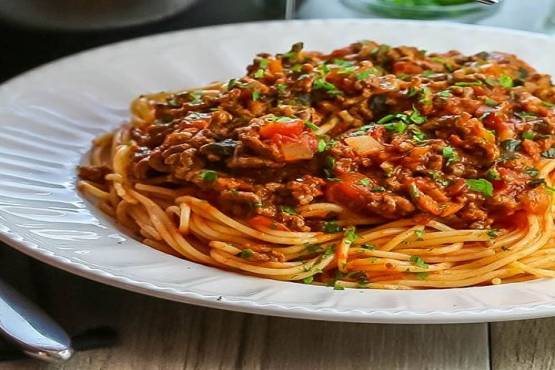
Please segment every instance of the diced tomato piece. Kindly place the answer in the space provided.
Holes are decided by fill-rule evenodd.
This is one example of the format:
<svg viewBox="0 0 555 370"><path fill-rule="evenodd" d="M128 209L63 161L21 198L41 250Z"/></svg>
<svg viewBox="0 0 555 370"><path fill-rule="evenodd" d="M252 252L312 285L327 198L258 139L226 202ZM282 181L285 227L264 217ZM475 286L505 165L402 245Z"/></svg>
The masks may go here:
<svg viewBox="0 0 555 370"><path fill-rule="evenodd" d="M331 202L344 205L348 208L353 210L362 209L366 203L366 195L368 191L368 188L362 185L358 185L357 182L366 177L359 173L348 173L341 175L341 181L329 184L326 191L326 199Z"/></svg>
<svg viewBox="0 0 555 370"><path fill-rule="evenodd" d="M278 134L284 136L295 137L301 134L305 130L305 125L303 121L299 119L289 121L281 122L270 122L260 128L260 136L265 139L269 139Z"/></svg>
<svg viewBox="0 0 555 370"><path fill-rule="evenodd" d="M406 74L417 74L423 72L423 68L419 66L412 62L404 61L397 61L393 66L393 70L395 74L405 73Z"/></svg>
<svg viewBox="0 0 555 370"><path fill-rule="evenodd" d="M295 138L279 136L281 142L279 145L284 158L287 161L293 161L306 159L310 159L313 157L317 147L317 141L315 136L311 133L303 132L300 136ZM277 139L277 134L272 140L275 142L277 142L273 139Z"/></svg>
<svg viewBox="0 0 555 370"><path fill-rule="evenodd" d="M286 226L281 223L275 221L268 217L260 215L256 215L248 220L247 223L256 229L265 228L273 229L271 230L289 231L289 230Z"/></svg>

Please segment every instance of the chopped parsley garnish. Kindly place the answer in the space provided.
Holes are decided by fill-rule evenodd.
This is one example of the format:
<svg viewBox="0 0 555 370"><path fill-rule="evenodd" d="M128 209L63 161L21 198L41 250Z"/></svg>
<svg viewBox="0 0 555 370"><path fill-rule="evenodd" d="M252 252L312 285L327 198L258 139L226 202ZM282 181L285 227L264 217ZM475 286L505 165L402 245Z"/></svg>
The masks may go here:
<svg viewBox="0 0 555 370"><path fill-rule="evenodd" d="M352 226L345 230L344 237L346 243L351 244L359 237L357 233L356 232L356 227Z"/></svg>
<svg viewBox="0 0 555 370"><path fill-rule="evenodd" d="M495 168L491 168L487 171L486 175L487 179L492 180L500 180L501 178L499 173Z"/></svg>
<svg viewBox="0 0 555 370"><path fill-rule="evenodd" d="M494 87L497 86L498 82L494 79L490 78L486 78L485 80L484 78L484 82L490 87Z"/></svg>
<svg viewBox="0 0 555 370"><path fill-rule="evenodd" d="M360 245L361 248L369 250L373 250L377 248L376 247L374 244L367 243L363 243L365 244Z"/></svg>
<svg viewBox="0 0 555 370"><path fill-rule="evenodd" d="M327 144L326 140L321 138L318 141L317 151L320 152L324 152L326 150Z"/></svg>
<svg viewBox="0 0 555 370"><path fill-rule="evenodd" d="M501 86L502 86L507 89L509 89L513 87L513 78L507 75L501 75L498 80Z"/></svg>
<svg viewBox="0 0 555 370"><path fill-rule="evenodd" d="M416 266L425 269L429 267L427 263L419 256L411 256L409 260L412 263Z"/></svg>
<svg viewBox="0 0 555 370"><path fill-rule="evenodd" d="M384 187L380 186L376 186L371 189L371 192L384 192L387 190Z"/></svg>
<svg viewBox="0 0 555 370"><path fill-rule="evenodd" d="M425 141L427 138L427 136L421 131L412 127L411 126L410 130L412 133L412 139L418 143Z"/></svg>
<svg viewBox="0 0 555 370"><path fill-rule="evenodd" d="M258 79L264 77L265 73L264 69L261 68L259 69L255 72L254 77Z"/></svg>
<svg viewBox="0 0 555 370"><path fill-rule="evenodd" d="M420 197L420 191L416 185L414 184L410 184L409 187L409 192L410 196L414 199L416 199Z"/></svg>
<svg viewBox="0 0 555 370"><path fill-rule="evenodd" d="M481 81L470 81L472 82L460 81L462 82L458 82L454 83L454 86L463 87L479 86L483 84L482 83Z"/></svg>
<svg viewBox="0 0 555 370"><path fill-rule="evenodd" d="M279 93L283 93L287 89L287 85L283 83L278 83L274 85L276 89L277 89Z"/></svg>
<svg viewBox="0 0 555 370"><path fill-rule="evenodd" d="M257 101L260 98L261 94L259 91L256 90L252 92L252 99L253 101Z"/></svg>
<svg viewBox="0 0 555 370"><path fill-rule="evenodd" d="M361 179L356 182L356 184L368 187L371 184L369 179L367 178L363 178L365 179Z"/></svg>
<svg viewBox="0 0 555 370"><path fill-rule="evenodd" d="M545 158L555 158L555 148L552 148L548 150L541 153L541 156Z"/></svg>
<svg viewBox="0 0 555 370"><path fill-rule="evenodd" d="M316 131L320 128L312 122L310 121L304 121L305 126L312 130L312 131Z"/></svg>
<svg viewBox="0 0 555 370"><path fill-rule="evenodd" d="M298 73L302 71L303 65L301 64L296 64L291 67L291 71Z"/></svg>
<svg viewBox="0 0 555 370"><path fill-rule="evenodd" d="M488 230L486 234L491 238L493 238L497 237L498 233L497 235L497 230L493 229L489 229L491 230Z"/></svg>
<svg viewBox="0 0 555 370"><path fill-rule="evenodd" d="M389 114L384 116L377 121L378 124L384 124L393 120L397 117L396 116L395 114Z"/></svg>
<svg viewBox="0 0 555 370"><path fill-rule="evenodd" d="M266 69L267 68L269 63L268 59L264 59L266 58L259 60L259 67L263 69Z"/></svg>
<svg viewBox="0 0 555 370"><path fill-rule="evenodd" d="M295 215L297 214L297 210L294 207L282 205L282 206L279 207L282 212L291 215Z"/></svg>
<svg viewBox="0 0 555 370"><path fill-rule="evenodd" d="M401 121L397 121L399 122L393 122L385 124L384 123L384 128L389 131L392 132L399 133L401 134L405 132L407 128L407 124Z"/></svg>
<svg viewBox="0 0 555 370"><path fill-rule="evenodd" d="M426 120L426 118L420 114L420 113L417 108L413 106L413 110L409 117L410 121L411 121L416 124L421 124L425 122Z"/></svg>
<svg viewBox="0 0 555 370"><path fill-rule="evenodd" d="M194 104L198 104L202 103L202 99L203 93L201 92L190 92L189 95L191 99L191 103Z"/></svg>
<svg viewBox="0 0 555 370"><path fill-rule="evenodd" d="M295 59L296 59L300 51L302 51L304 44L303 42L297 42L292 45L291 50L283 55L283 58L290 59L290 60Z"/></svg>
<svg viewBox="0 0 555 370"><path fill-rule="evenodd" d="M423 104L424 105L431 105L432 103L433 94L431 89L427 86L423 86L419 91L419 102Z"/></svg>
<svg viewBox="0 0 555 370"><path fill-rule="evenodd" d="M466 179L465 181L470 190L473 191L482 193L484 196L489 197L493 196L493 185L488 180L484 179Z"/></svg>
<svg viewBox="0 0 555 370"><path fill-rule="evenodd" d="M437 96L438 96L442 98L448 98L452 96L451 92L447 90L444 90L439 92L438 91Z"/></svg>
<svg viewBox="0 0 555 370"><path fill-rule="evenodd" d="M551 108L555 106L555 104L551 103L552 102L542 101L542 105L547 106L545 107Z"/></svg>
<svg viewBox="0 0 555 370"><path fill-rule="evenodd" d="M434 71L430 70L426 70L421 73L421 76L428 78L432 76L433 74L434 76Z"/></svg>
<svg viewBox="0 0 555 370"><path fill-rule="evenodd" d="M377 69L372 67L373 68L370 68L361 72L357 73L354 75L357 80L362 80L367 78L371 75L375 75L378 73Z"/></svg>
<svg viewBox="0 0 555 370"><path fill-rule="evenodd" d="M446 165L448 166L452 163L459 161L459 157L458 154L453 147L447 146L442 149L442 156L447 159Z"/></svg>
<svg viewBox="0 0 555 370"><path fill-rule="evenodd" d="M336 281L334 284L334 290L344 290L345 288L341 285L340 284L340 283Z"/></svg>
<svg viewBox="0 0 555 370"><path fill-rule="evenodd" d="M501 146L504 151L511 152L515 152L519 149L521 142L520 140L510 139L501 142Z"/></svg>
<svg viewBox="0 0 555 370"><path fill-rule="evenodd" d="M539 170L531 167L532 168L527 168L524 172L531 177L537 177L539 174Z"/></svg>
<svg viewBox="0 0 555 370"><path fill-rule="evenodd" d="M527 122L528 120L532 120L538 117L537 116L537 115L533 113L529 112L522 111L520 112L515 112L514 114L520 118L523 122Z"/></svg>
<svg viewBox="0 0 555 370"><path fill-rule="evenodd" d="M200 174L201 179L206 182L214 182L218 177L218 175L216 171L210 170L203 170Z"/></svg>
<svg viewBox="0 0 555 370"><path fill-rule="evenodd" d="M227 90L229 90L236 86L237 84L237 80L235 79L230 79L228 82L227 86Z"/></svg>
<svg viewBox="0 0 555 370"><path fill-rule="evenodd" d="M335 233L340 232L344 229L339 225L338 225L336 221L327 221L329 222L325 222L323 226L323 231L326 233Z"/></svg>
<svg viewBox="0 0 555 370"><path fill-rule="evenodd" d="M417 241L422 241L424 236L425 232L426 231L418 229L414 231L415 236Z"/></svg>
<svg viewBox="0 0 555 370"><path fill-rule="evenodd" d="M496 107L499 103L492 99L488 97L487 96L484 101L486 105L490 106L491 107Z"/></svg>
<svg viewBox="0 0 555 370"><path fill-rule="evenodd" d="M331 156L327 156L325 159L326 164L325 162L327 168L331 169L335 168L336 160L335 158Z"/></svg>
<svg viewBox="0 0 555 370"><path fill-rule="evenodd" d="M525 139L530 140L534 140L534 139L536 135L534 132L530 131L526 131L522 133L522 138Z"/></svg>
<svg viewBox="0 0 555 370"><path fill-rule="evenodd" d="M313 81L313 88L316 89L321 90L325 90L330 96L342 95L343 93L339 90L337 88L334 84L327 81L323 78L318 78Z"/></svg>
<svg viewBox="0 0 555 370"><path fill-rule="evenodd" d="M248 249L244 249L240 251L238 255L240 258L247 259L253 256L253 254L254 254L252 250L247 248Z"/></svg>
<svg viewBox="0 0 555 370"><path fill-rule="evenodd" d="M307 284L311 284L314 280L314 277L313 276L309 276L303 279L303 283Z"/></svg>

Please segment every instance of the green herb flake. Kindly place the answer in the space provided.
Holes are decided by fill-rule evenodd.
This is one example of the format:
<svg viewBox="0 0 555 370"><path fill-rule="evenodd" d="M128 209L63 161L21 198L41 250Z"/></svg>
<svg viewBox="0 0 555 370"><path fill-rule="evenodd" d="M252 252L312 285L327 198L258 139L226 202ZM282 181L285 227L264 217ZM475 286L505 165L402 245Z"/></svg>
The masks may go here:
<svg viewBox="0 0 555 370"><path fill-rule="evenodd" d="M263 69L259 69L255 72L254 77L258 79L260 78L263 78L265 75L265 71Z"/></svg>
<svg viewBox="0 0 555 370"><path fill-rule="evenodd" d="M276 89L277 89L279 93L284 93L287 88L287 85L283 83L278 83L274 85Z"/></svg>
<svg viewBox="0 0 555 370"><path fill-rule="evenodd" d="M301 64L296 64L292 66L291 69L292 72L298 73L302 71L303 65Z"/></svg>
<svg viewBox="0 0 555 370"><path fill-rule="evenodd" d="M426 78L428 78L434 75L435 73L434 71L430 70L426 70L422 72L421 75L422 76Z"/></svg>
<svg viewBox="0 0 555 370"><path fill-rule="evenodd" d="M533 177L537 177L539 174L539 170L535 168L531 167L529 168L528 168L524 171L528 176Z"/></svg>
<svg viewBox="0 0 555 370"><path fill-rule="evenodd" d="M364 178L359 180L355 183L358 185L361 185L366 187L370 186L371 183L369 179L368 178Z"/></svg>
<svg viewBox="0 0 555 370"><path fill-rule="evenodd" d="M419 102L424 105L431 105L432 103L433 94L431 89L427 86L423 86L419 91Z"/></svg>
<svg viewBox="0 0 555 370"><path fill-rule="evenodd" d="M509 139L502 142L501 141L501 146L504 151L513 153L517 151L520 147L521 142L522 141L513 139Z"/></svg>
<svg viewBox="0 0 555 370"><path fill-rule="evenodd" d="M317 125L310 121L304 121L305 126L307 127L313 131L316 131L320 128Z"/></svg>
<svg viewBox="0 0 555 370"><path fill-rule="evenodd" d="M485 104L491 107L496 107L499 103L492 99L488 97L486 97L484 101Z"/></svg>
<svg viewBox="0 0 555 370"><path fill-rule="evenodd" d="M426 118L420 114L420 113L417 108L413 106L413 110L409 116L410 121L418 125L424 123L426 120Z"/></svg>
<svg viewBox="0 0 555 370"><path fill-rule="evenodd" d="M522 138L525 139L530 140L534 140L534 139L536 135L534 132L530 131L526 131L522 133Z"/></svg>
<svg viewBox="0 0 555 370"><path fill-rule="evenodd" d="M214 182L218 177L218 175L216 171L210 170L203 170L200 174L201 179L206 182Z"/></svg>
<svg viewBox="0 0 555 370"><path fill-rule="evenodd" d="M498 231L494 229L489 229L491 230L488 230L486 234L487 234L488 237L493 238L497 237L498 235Z"/></svg>
<svg viewBox="0 0 555 370"><path fill-rule="evenodd" d="M365 243L359 246L362 248L368 250L375 250L376 248L377 247L373 244L369 243Z"/></svg>
<svg viewBox="0 0 555 370"><path fill-rule="evenodd" d="M330 95L341 95L342 93L334 84L327 81L323 78L318 78L313 81L313 88L319 90L324 90Z"/></svg>
<svg viewBox="0 0 555 370"><path fill-rule="evenodd" d="M261 93L258 91L256 90L252 92L252 100L255 101L259 100L261 96Z"/></svg>
<svg viewBox="0 0 555 370"><path fill-rule="evenodd" d="M327 156L325 160L327 169L328 168L331 169L335 168L336 160L335 158L331 156Z"/></svg>
<svg viewBox="0 0 555 370"><path fill-rule="evenodd" d="M501 178L501 177L498 171L494 168L490 168L487 172L486 175L487 179L492 180L500 180Z"/></svg>
<svg viewBox="0 0 555 370"><path fill-rule="evenodd" d="M513 87L513 78L507 75L501 75L498 80L501 86L502 86L507 89L509 89Z"/></svg>
<svg viewBox="0 0 555 370"><path fill-rule="evenodd" d="M393 122L385 124L384 127L387 130L391 132L402 134L403 133L407 130L407 124L401 121L397 121L399 122Z"/></svg>
<svg viewBox="0 0 555 370"><path fill-rule="evenodd" d="M334 290L343 290L345 289L337 280L334 284Z"/></svg>
<svg viewBox="0 0 555 370"><path fill-rule="evenodd" d="M309 276L303 279L303 281L304 284L312 284L313 280L314 282L314 278L313 276Z"/></svg>
<svg viewBox="0 0 555 370"><path fill-rule="evenodd" d="M371 75L375 75L379 72L378 71L377 69L372 67L373 68L370 68L361 72L357 73L354 75L357 80L362 80L367 78Z"/></svg>
<svg viewBox="0 0 555 370"><path fill-rule="evenodd" d="M522 111L520 112L515 112L514 114L518 117L524 122L538 118L537 117L537 115L533 113L529 112Z"/></svg>
<svg viewBox="0 0 555 370"><path fill-rule="evenodd" d="M325 139L320 138L318 141L317 151L319 152L323 152L325 151L327 147L327 143Z"/></svg>
<svg viewBox="0 0 555 370"><path fill-rule="evenodd" d="M425 269L429 267L427 263L419 256L411 256L409 260L412 263L416 266Z"/></svg>
<svg viewBox="0 0 555 370"><path fill-rule="evenodd" d="M545 158L551 158L549 159L555 158L555 148L552 148L548 150L541 153L541 156Z"/></svg>
<svg viewBox="0 0 555 370"><path fill-rule="evenodd" d="M385 116L384 116L377 121L378 124L384 124L389 122L395 119L395 115L393 114L389 114Z"/></svg>
<svg viewBox="0 0 555 370"><path fill-rule="evenodd" d="M356 238L357 240L359 236L356 232L356 227L352 226L346 229L345 228L344 237L345 243L349 244L349 245L356 241Z"/></svg>
<svg viewBox="0 0 555 370"><path fill-rule="evenodd" d="M297 214L297 210L295 208L290 206L283 205L279 207L281 211L282 212L291 215L295 215Z"/></svg>
<svg viewBox="0 0 555 370"><path fill-rule="evenodd" d="M327 221L329 222L325 222L323 226L323 231L326 233L335 233L340 232L344 229L339 225L338 225L336 221Z"/></svg>
<svg viewBox="0 0 555 370"><path fill-rule="evenodd" d="M444 90L439 92L438 91L437 95L438 97L446 99L452 97L452 95L450 91L448 90Z"/></svg>
<svg viewBox="0 0 555 370"><path fill-rule="evenodd" d="M417 186L415 184L411 184L410 186L409 184L409 193L412 198L415 199L419 198L421 193Z"/></svg>
<svg viewBox="0 0 555 370"><path fill-rule="evenodd" d="M422 241L425 234L425 231L420 229L418 229L414 231L415 236L417 241Z"/></svg>
<svg viewBox="0 0 555 370"><path fill-rule="evenodd" d="M246 248L248 249L245 249L241 250L238 254L239 257L244 259L248 259L253 256L254 252L250 249Z"/></svg>
<svg viewBox="0 0 555 370"><path fill-rule="evenodd" d="M482 85L482 82L480 81L473 81L469 82L461 81L462 82L458 82L454 83L454 86L463 87L467 87L478 86Z"/></svg>
<svg viewBox="0 0 555 370"><path fill-rule="evenodd" d="M498 85L498 84L497 80L491 78L487 78L483 81L490 87L494 87Z"/></svg>
<svg viewBox="0 0 555 370"><path fill-rule="evenodd" d="M447 163L445 164L449 165L452 163L459 161L459 157L458 154L453 147L447 146L442 149L442 156L447 159Z"/></svg>
<svg viewBox="0 0 555 370"><path fill-rule="evenodd" d="M387 190L384 187L380 186L376 186L371 189L371 192L377 192L379 193L384 192Z"/></svg>
<svg viewBox="0 0 555 370"><path fill-rule="evenodd" d="M465 181L470 190L473 191L482 193L484 196L488 197L492 197L493 195L493 185L488 180L484 179L466 179Z"/></svg>
<svg viewBox="0 0 555 370"><path fill-rule="evenodd" d="M194 104L198 104L202 103L203 92L192 92L188 94L191 99L191 103Z"/></svg>

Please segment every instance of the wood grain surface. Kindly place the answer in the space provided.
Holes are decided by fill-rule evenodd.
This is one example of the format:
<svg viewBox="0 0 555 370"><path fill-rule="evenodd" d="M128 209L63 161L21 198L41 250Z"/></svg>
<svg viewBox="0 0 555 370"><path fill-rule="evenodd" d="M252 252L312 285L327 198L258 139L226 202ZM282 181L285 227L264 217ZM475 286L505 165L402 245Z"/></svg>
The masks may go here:
<svg viewBox="0 0 555 370"><path fill-rule="evenodd" d="M109 326L117 330L119 337L117 345L106 348L79 352L69 361L63 364L44 364L34 360L21 360L0 362L0 369L270 369L488 369L554 369L553 357L555 320L549 319L493 324L489 334L487 324L452 325L389 325L338 323L280 318L238 313L192 306L140 295L120 290L79 278L32 260L7 248L2 248L0 254L0 275L36 301L66 328L73 335L95 327Z"/></svg>

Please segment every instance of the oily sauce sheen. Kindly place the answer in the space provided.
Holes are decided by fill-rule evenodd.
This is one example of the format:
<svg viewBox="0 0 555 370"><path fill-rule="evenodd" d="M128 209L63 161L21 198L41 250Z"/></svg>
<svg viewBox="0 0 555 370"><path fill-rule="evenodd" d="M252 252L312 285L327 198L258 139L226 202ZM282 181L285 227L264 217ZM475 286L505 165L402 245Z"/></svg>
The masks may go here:
<svg viewBox="0 0 555 370"><path fill-rule="evenodd" d="M488 228L519 227L529 213L541 214L549 204L550 190L536 167L541 158L555 158L553 143L555 90L548 75L541 74L512 54L482 52L468 57L456 51L435 55L413 47L395 47L364 40L326 54L306 51L299 42L286 54L258 54L243 78L229 81L224 89L165 94L155 105L154 119L147 124L134 123L129 132L133 143L129 174L137 182L160 184L172 188L191 187L199 198L206 199L230 216L279 230L304 231L322 231L334 221L334 215L306 218L297 213L297 207L320 202L336 203L363 217L376 217L384 221L415 217L438 220L454 228ZM90 180L103 175L103 168L81 167L81 177Z"/></svg>

